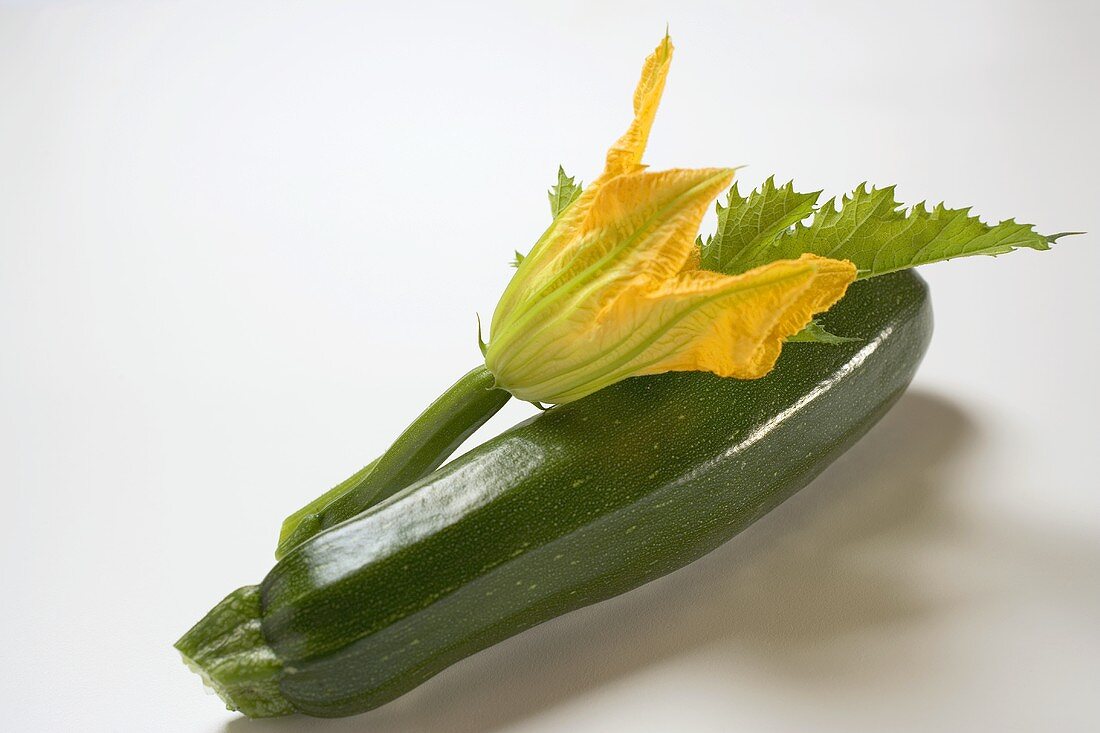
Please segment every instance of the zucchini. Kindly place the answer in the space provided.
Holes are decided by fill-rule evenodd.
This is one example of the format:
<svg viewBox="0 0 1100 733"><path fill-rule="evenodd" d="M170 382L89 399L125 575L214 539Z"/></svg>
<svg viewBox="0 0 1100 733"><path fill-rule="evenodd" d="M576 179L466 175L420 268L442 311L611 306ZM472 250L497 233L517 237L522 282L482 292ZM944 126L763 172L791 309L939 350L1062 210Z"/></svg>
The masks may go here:
<svg viewBox="0 0 1100 733"><path fill-rule="evenodd" d="M259 586L247 586L230 595L177 643L177 648L233 708L253 717L296 712L332 718L366 711L399 696L464 657L559 614L617 595L683 566L726 541L810 481L881 418L910 382L931 336L931 308L920 276L907 272L860 282L821 320L826 329L861 340L837 346L808 343L788 344L775 371L756 381L725 380L705 373L673 373L627 380L577 402L550 410L500 435L353 518L302 543L281 560Z"/></svg>

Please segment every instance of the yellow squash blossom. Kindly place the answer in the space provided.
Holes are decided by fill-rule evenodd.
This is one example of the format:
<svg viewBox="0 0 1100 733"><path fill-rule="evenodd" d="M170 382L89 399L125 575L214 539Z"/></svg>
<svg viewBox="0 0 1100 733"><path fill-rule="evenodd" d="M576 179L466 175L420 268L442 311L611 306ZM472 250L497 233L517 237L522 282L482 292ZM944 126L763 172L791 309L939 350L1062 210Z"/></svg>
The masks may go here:
<svg viewBox="0 0 1100 733"><path fill-rule="evenodd" d="M760 378L774 367L785 338L801 330L814 316L840 299L857 274L853 263L808 255L795 260L776 261L735 276L700 270L696 233L709 204L731 183L735 171L729 168L680 169L648 173L641 160L667 77L673 47L667 35L646 61L634 97L634 120L625 134L609 150L604 171L550 226L517 268L494 313L484 359L498 386L527 401L560 404L576 400L627 377L692 370L745 379Z"/></svg>

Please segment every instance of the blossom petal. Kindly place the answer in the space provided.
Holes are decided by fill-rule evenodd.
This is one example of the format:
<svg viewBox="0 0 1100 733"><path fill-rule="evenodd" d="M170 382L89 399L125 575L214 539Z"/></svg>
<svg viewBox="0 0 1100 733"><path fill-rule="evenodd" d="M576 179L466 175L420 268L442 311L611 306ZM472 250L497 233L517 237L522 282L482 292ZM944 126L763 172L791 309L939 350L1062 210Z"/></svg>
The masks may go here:
<svg viewBox="0 0 1100 733"><path fill-rule="evenodd" d="M547 292L567 285L571 287L617 276L637 280L662 281L682 270L695 247L694 241L701 221L712 201L730 184L734 171L726 168L676 169L654 173L642 172L620 176L602 186L583 220L573 234L573 241L542 269L539 278L527 282Z"/></svg>
<svg viewBox="0 0 1100 733"><path fill-rule="evenodd" d="M751 379L763 376L774 366L786 337L800 330L814 315L825 310L841 298L857 273L852 263L806 255L797 260L780 260L733 277L705 271L683 272L652 291L630 292L619 299L588 338L564 340L573 355L568 366L561 362L542 372L542 380L533 373L524 375L525 389L546 402L562 403L573 401L626 377L677 371L708 371L720 376ZM577 359L583 353L595 358Z"/></svg>
<svg viewBox="0 0 1100 733"><path fill-rule="evenodd" d="M608 151L602 179L637 171L641 166L641 161L665 85L674 49L668 34L646 59L633 97L634 120L626 132Z"/></svg>
<svg viewBox="0 0 1100 733"><path fill-rule="evenodd" d="M617 302L626 290L651 290L683 270L697 248L694 241L700 222L712 200L729 184L733 170L718 168L635 173L617 177L602 188L576 235L577 241L526 283L527 293L506 324L494 333L486 359L497 373L524 369L529 363L553 356L549 353L565 345L550 335L566 330L583 335L603 319L602 313Z"/></svg>
<svg viewBox="0 0 1100 733"><path fill-rule="evenodd" d="M644 62L641 76L633 96L634 117L629 128L609 149L604 172L584 189L580 197L555 219L525 257L525 267L518 270L499 302L492 321L495 326L515 306L520 292L530 289L530 280L575 240L575 230L585 219L603 184L622 174L635 172L642 169L641 161L664 88L674 48L667 34Z"/></svg>
<svg viewBox="0 0 1100 733"><path fill-rule="evenodd" d="M654 313L671 309L680 319L667 333L663 340L668 344L680 344L661 354L662 347L656 343L648 351L649 356L661 356L660 360L639 369L636 374L653 374L668 371L702 370L726 377L756 380L771 371L780 353L784 340L804 328L816 314L827 310L842 298L858 272L851 262L804 255L797 260L776 261L733 277L702 271L680 275L649 297L656 302Z"/></svg>

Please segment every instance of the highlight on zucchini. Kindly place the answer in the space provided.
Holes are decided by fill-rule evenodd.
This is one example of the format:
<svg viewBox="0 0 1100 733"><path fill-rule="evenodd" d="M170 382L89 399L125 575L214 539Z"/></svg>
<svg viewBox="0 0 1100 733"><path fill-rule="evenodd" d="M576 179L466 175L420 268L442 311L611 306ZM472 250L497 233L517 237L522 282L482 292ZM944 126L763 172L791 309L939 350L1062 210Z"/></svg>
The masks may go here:
<svg viewBox="0 0 1100 733"><path fill-rule="evenodd" d="M911 381L932 333L927 287L909 268L971 254L999 255L1022 247L1045 251L1060 235L1046 236L1012 220L988 226L964 209L899 205L892 189L861 185L838 201L768 181L745 196L738 191L732 167L648 171L641 161L674 52L667 33L645 62L633 99L634 119L608 152L602 172L586 187L561 170L549 193L552 222L526 255L516 252L515 271L492 316L487 343L478 335L484 361L442 394L380 457L284 520L276 552L278 562L261 583L232 592L178 641L175 648L230 709L255 717L300 713L325 717L350 715L379 706L482 648L560 614L614 596L691 562L739 532L811 480L883 415ZM442 466L443 462L511 397L556 406ZM697 236L706 208L728 187L714 234Z"/></svg>

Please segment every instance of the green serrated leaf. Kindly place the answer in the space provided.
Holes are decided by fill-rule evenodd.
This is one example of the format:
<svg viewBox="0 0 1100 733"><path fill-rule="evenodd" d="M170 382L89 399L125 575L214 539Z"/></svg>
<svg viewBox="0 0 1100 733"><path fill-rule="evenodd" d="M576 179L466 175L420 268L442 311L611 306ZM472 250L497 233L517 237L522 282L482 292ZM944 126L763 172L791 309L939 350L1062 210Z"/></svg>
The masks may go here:
<svg viewBox="0 0 1100 733"><path fill-rule="evenodd" d="M567 176L563 168L559 166L557 182L548 192L549 200L553 219L555 218L580 196L582 192L582 185L574 182L574 177Z"/></svg>
<svg viewBox="0 0 1100 733"><path fill-rule="evenodd" d="M771 253L775 239L782 233L813 213L820 191L806 194L796 193L791 182L780 188L775 187L774 176L768 178L762 186L745 197L740 196L736 182L729 192L725 206L717 203L718 224L715 234L708 237L705 243L700 241L702 249L702 268L732 274L751 269L744 264L752 262L762 263L777 259Z"/></svg>
<svg viewBox="0 0 1100 733"><path fill-rule="evenodd" d="M770 247L750 251L728 262L722 272L742 272L777 259L796 258L806 252L856 263L861 279L925 264L971 255L1000 255L1021 247L1045 251L1061 235L1045 236L1035 232L1032 225L1018 223L1011 219L990 226L969 215L969 209L947 209L942 203L930 209L923 202L907 210L894 199L894 186L875 189L864 184L842 199L840 207L833 198L821 206L808 224L799 223L777 236Z"/></svg>
<svg viewBox="0 0 1100 733"><path fill-rule="evenodd" d="M836 335L829 332L815 319L805 326L802 330L786 339L787 342L798 342L821 343L835 345L862 340L854 337L848 337Z"/></svg>

